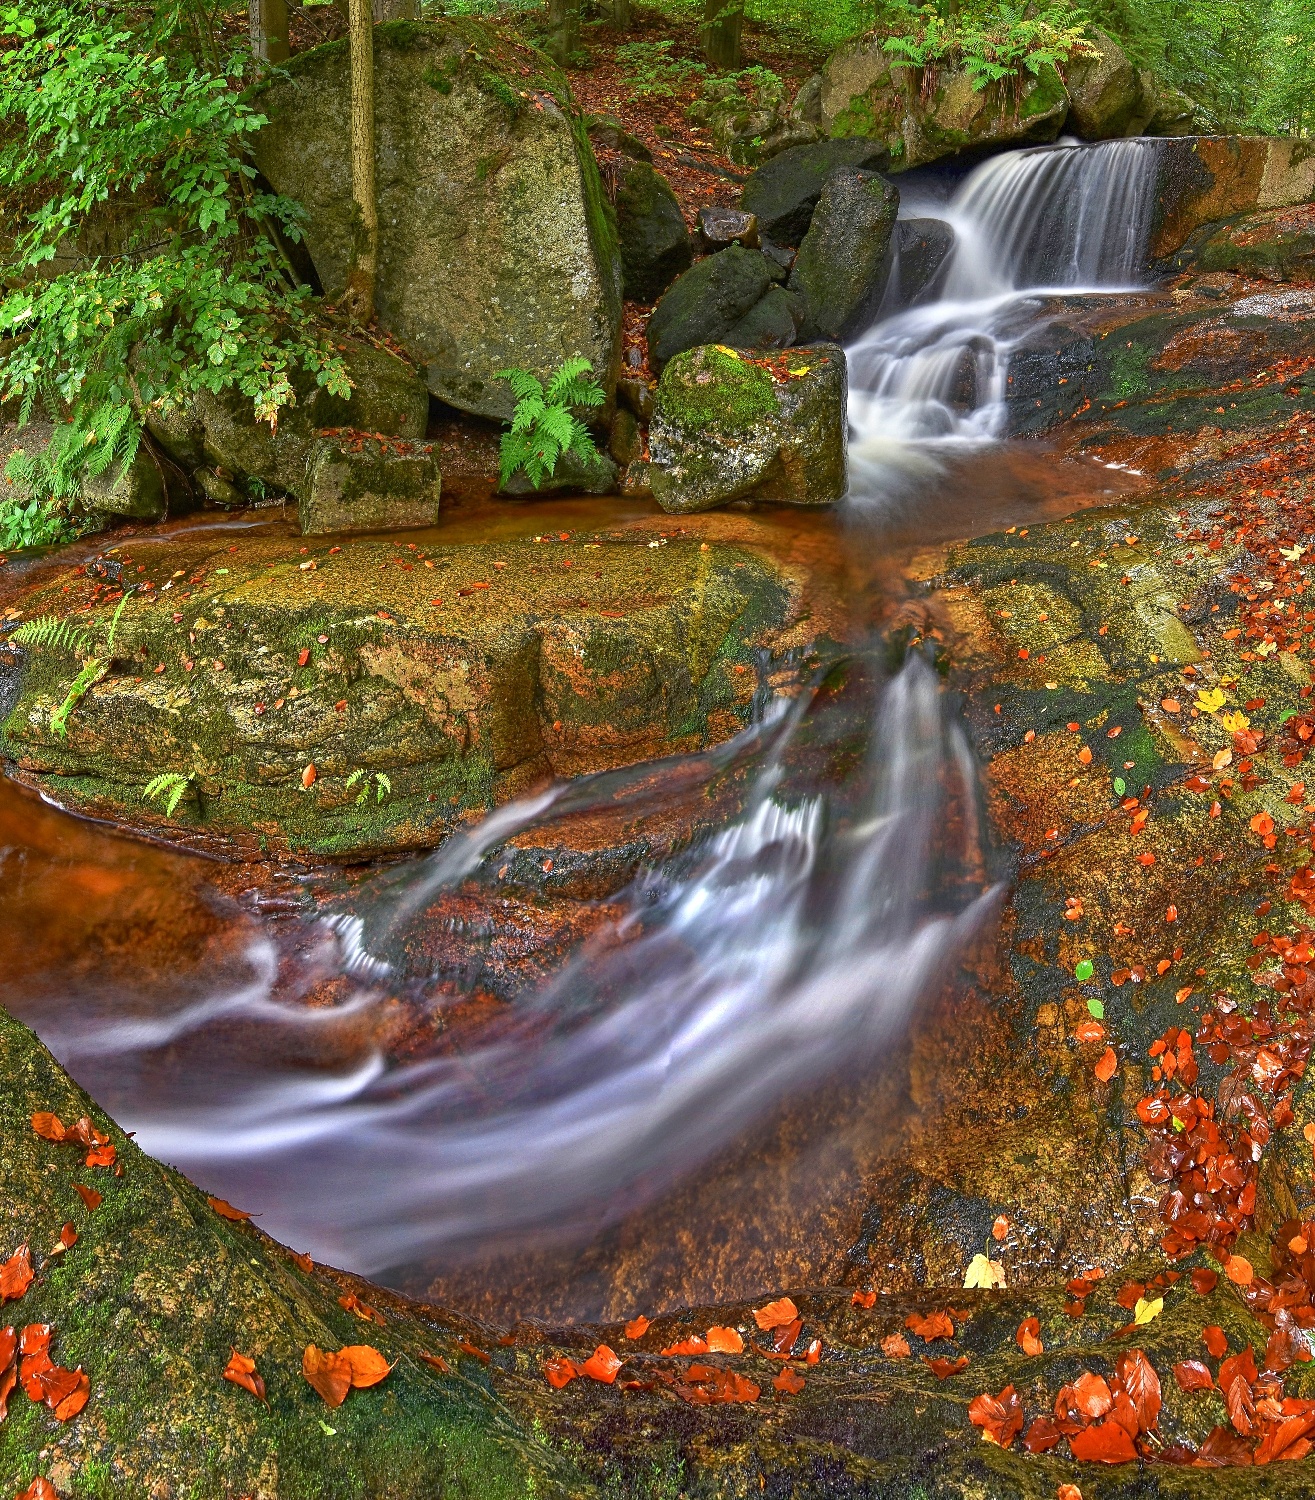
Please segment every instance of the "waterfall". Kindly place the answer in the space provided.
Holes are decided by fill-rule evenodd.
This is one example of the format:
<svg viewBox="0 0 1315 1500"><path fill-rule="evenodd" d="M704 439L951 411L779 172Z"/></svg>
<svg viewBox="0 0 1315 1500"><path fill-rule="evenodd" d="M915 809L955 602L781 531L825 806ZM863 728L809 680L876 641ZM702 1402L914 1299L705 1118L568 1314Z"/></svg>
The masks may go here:
<svg viewBox="0 0 1315 1500"><path fill-rule="evenodd" d="M1045 297L1061 293L1108 291L1134 287L1143 273L1155 186L1156 140L1132 139L1088 145L1067 143L1000 154L982 163L961 184L941 214L956 234L939 301L898 312L876 324L849 349L852 489L854 500L879 501L927 472L940 472L939 458L992 441L1002 428L1009 353L1036 323Z"/></svg>
<svg viewBox="0 0 1315 1500"><path fill-rule="evenodd" d="M311 968L351 980L338 1004L307 1007L274 992L277 963L266 939L256 945L247 973L146 1022L68 1000L44 1036L151 1153L262 1215L261 1227L334 1263L374 1274L425 1256L588 1236L673 1185L787 1100L838 1076L861 1077L986 910L973 873L967 895L930 900L942 858L975 873L977 816L971 757L928 665L914 658L872 700L866 765L834 790L790 789L789 759L807 722L807 699L741 738L753 775L740 815L703 844L650 871L631 888L622 914L546 985L500 1014L495 1034L415 1060L390 1059L385 1043L399 994L377 977L406 963L406 931L443 884L464 881L514 835L556 811L544 796L500 810L461 842L352 890L349 910L312 919L320 947ZM593 777L559 794L579 806L616 800L616 781Z"/></svg>

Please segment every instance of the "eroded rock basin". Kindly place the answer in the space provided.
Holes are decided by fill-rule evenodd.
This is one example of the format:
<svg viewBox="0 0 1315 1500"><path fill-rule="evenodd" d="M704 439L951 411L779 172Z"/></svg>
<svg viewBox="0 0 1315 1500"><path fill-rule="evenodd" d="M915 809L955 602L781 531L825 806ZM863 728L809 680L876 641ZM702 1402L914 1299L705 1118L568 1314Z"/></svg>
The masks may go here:
<svg viewBox="0 0 1315 1500"><path fill-rule="evenodd" d="M1286 1361L1283 1331L1310 1317L1306 1252L1290 1248L1313 1213L1304 1072L1309 1036L1310 804L1303 781L1310 680L1304 549L1311 542L1303 386L1246 429L1164 441L1167 458L1139 489L1088 459L1050 467L1032 495L1026 469L982 479L989 525L965 525L952 504L939 541L874 544L824 518L703 517L656 549L669 522L627 516L612 537L567 508L544 507L516 518L552 543L521 539L496 548L544 639L618 606L649 651L680 640L680 689L707 720L684 721L665 708L622 747L608 716L540 711L543 678L526 698L547 771L603 770L598 800L564 804L509 829L456 879L434 890L403 943L405 981L378 981L370 1041L393 1059L473 1056L568 962L631 911L637 874L693 856L752 797L758 750L741 730L751 698L701 696L738 664L802 699L809 653L822 680L783 761L781 802L831 794L841 832L861 808L871 695L907 655L934 658L982 773L985 816L975 845L962 798L942 804L943 911L1001 887L938 984L884 1039L879 1063L841 1084L799 1088L673 1187L565 1247L510 1245L496 1255L415 1258L402 1281L465 1312L464 1319L315 1268L307 1272L257 1228L217 1217L175 1171L161 1171L100 1114L126 1169L99 1174L106 1204L85 1217L71 1196L76 1158L36 1139L26 1117L88 1106L29 1033L7 1021L4 1155L15 1189L15 1223L36 1248L52 1243L72 1207L80 1240L60 1261L39 1256L30 1315L56 1322L66 1363L83 1362L93 1384L86 1418L66 1428L20 1401L0 1433L5 1478L27 1479L34 1453L70 1476L101 1464L112 1492L1053 1496L1062 1481L1093 1495L1306 1494L1306 1464L1186 1466L1219 1426L1233 1460L1254 1459L1282 1403L1312 1395L1309 1363ZM2 992L6 1005L60 1045L131 974L140 1016L202 993L257 938L272 944L271 999L321 1012L342 1004L355 980L326 963L316 915L349 909L362 873L307 873L322 853L309 833L311 792L297 779L271 821L303 867L210 864L76 826L10 800L7 945L23 952ZM1029 1428L1088 1369L1109 1378L1132 1347L1157 1369L1164 1396L1129 1466L982 1443L967 1408L980 1394L1014 1386ZM447 637L483 642L508 628L487 568L456 578L461 516L448 534L360 545L360 577L387 577L396 638L433 640L407 540L463 588L461 628ZM334 575L288 537L226 538L206 552L210 595L253 631L270 596L293 600ZM367 1340L401 1363L319 1429L325 1412L299 1374L300 1348ZM1172 1368L1201 1360L1214 1383L1221 1363L1201 1342L1216 1325L1233 1353L1254 1349L1249 1438L1217 1389L1187 1393ZM66 748L32 729L24 780L76 788L80 716L90 727L97 689L73 714ZM752 1312L788 1291L801 1318L794 1394ZM145 1095L190 1061L185 1037L141 1049L141 1068L117 1101L101 1100L131 1125L131 1090ZM724 601L722 632L701 649L681 612L703 567ZM543 1378L548 1359L584 1360L603 1341L624 1361L612 1384L577 1377L557 1391ZM280 1229L258 1164L202 1182ZM270 1392L267 1409L218 1377L230 1345L252 1353ZM743 1353L661 1353L713 1326L737 1330ZM742 581L784 601L760 634L746 632ZM718 1381L690 1367L732 1370L759 1391L756 1401L707 1402ZM570 721L592 761L556 764L550 726ZM648 552L671 592L630 616ZM336 1037L297 1067L337 1069L361 1039ZM929 1341L905 1324L909 1315L949 1312L954 1335ZM123 638L192 652L163 605L158 632ZM113 1069L88 1051L71 1068L101 1096ZM964 1288L975 1256L997 1261L1006 1286ZM612 548L596 596L574 586L582 562ZM431 791L394 780L413 829ZM365 1329L339 1298L355 1290L386 1321ZM398 723L429 723L391 679ZM1014 1337L1033 1316L1043 1352L1026 1356ZM123 549L162 586L142 536ZM146 778L98 772L97 795ZM331 1202L342 1180L321 1169L317 1196ZM54 952L77 952L78 966L57 976Z"/></svg>

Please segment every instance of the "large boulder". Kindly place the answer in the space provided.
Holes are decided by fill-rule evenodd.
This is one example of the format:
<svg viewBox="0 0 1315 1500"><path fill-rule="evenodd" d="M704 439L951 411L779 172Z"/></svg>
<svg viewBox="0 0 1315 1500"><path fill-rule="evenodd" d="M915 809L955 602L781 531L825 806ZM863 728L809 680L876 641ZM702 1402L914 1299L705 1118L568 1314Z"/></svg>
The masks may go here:
<svg viewBox="0 0 1315 1500"><path fill-rule="evenodd" d="M282 411L277 427L256 419L250 398L233 389L218 394L203 392L182 408L148 409L145 422L152 437L204 493L212 493L214 479L227 488L230 504L261 498L270 491L285 492L300 500L308 491L311 459L326 432L347 429L415 442L423 440L428 422L429 396L424 380L407 362L364 341L354 339L340 348L353 387L349 398L336 397L303 370L291 374L296 401Z"/></svg>
<svg viewBox="0 0 1315 1500"><path fill-rule="evenodd" d="M530 537L497 543L406 545L370 538L298 543L278 534L185 536L150 547L118 625L114 661L68 718L66 738L50 727L79 667L72 654L35 646L0 653L0 753L13 772L61 805L224 855L354 859L436 845L463 820L554 776L567 777L703 748L736 734L749 718L757 662L782 652L781 633L797 638L801 588L754 552L689 535L660 544L656 530L555 538L549 547ZM117 604L89 571L69 569L23 599L24 617L66 615L100 639ZM142 797L146 781L166 771L191 779L173 818ZM358 807L359 772L387 777L386 796Z"/></svg>
<svg viewBox="0 0 1315 1500"><path fill-rule="evenodd" d="M1141 114L1143 98L1142 80L1137 70L1116 40L1104 31L1097 30L1091 35L1096 55L1076 58L1069 65L1066 80L1070 106L1068 126L1083 139L1098 140L1125 136Z"/></svg>
<svg viewBox="0 0 1315 1500"><path fill-rule="evenodd" d="M1223 223L1204 226L1192 236L1173 259L1174 269L1210 272L1225 271L1277 281L1315 282L1315 203L1286 208L1265 210Z"/></svg>
<svg viewBox="0 0 1315 1500"><path fill-rule="evenodd" d="M584 128L572 109L565 78L546 57L469 18L423 23L396 21L374 28L379 267L376 305L379 322L427 366L429 389L450 405L487 417L509 418L516 402L499 370L519 365L544 380L570 356L586 356L610 393L620 353L621 273L614 225ZM258 103L271 122L254 137L256 163L275 190L301 202L307 213L306 241L324 291L332 299L344 290L354 242L354 207L350 190L348 50L344 40L300 53L261 92Z"/></svg>
<svg viewBox="0 0 1315 1500"><path fill-rule="evenodd" d="M888 151L882 145L865 139L820 141L783 150L749 176L741 196L741 207L756 216L761 234L778 245L798 246L806 233L828 177L838 169L884 169L889 163Z"/></svg>
<svg viewBox="0 0 1315 1500"><path fill-rule="evenodd" d="M840 170L829 176L797 256L789 286L801 299L804 307L804 338L841 342L864 329L872 320L882 300L893 262L892 243L899 202L899 190L879 175L866 171Z"/></svg>
<svg viewBox="0 0 1315 1500"><path fill-rule="evenodd" d="M655 308L646 330L651 367L660 372L674 355L705 343L726 343L736 326L766 294L774 279L774 267L762 253L736 245L698 262L674 283Z"/></svg>
<svg viewBox="0 0 1315 1500"><path fill-rule="evenodd" d="M641 160L631 160L620 170L615 199L625 297L647 305L656 301L679 275L690 267L693 257L691 237L678 203L667 181L653 166Z"/></svg>
<svg viewBox="0 0 1315 1500"><path fill-rule="evenodd" d="M949 224L939 219L919 217L899 220L896 225L894 237L895 263L887 290L885 308L891 311L911 306L921 300L927 299L941 280L955 243L955 232Z"/></svg>
<svg viewBox="0 0 1315 1500"><path fill-rule="evenodd" d="M1315 152L1306 140L1257 136L1185 136L1165 141L1156 148L1155 205L1149 251L1153 259L1171 258L1200 227L1262 210L1285 208L1315 201Z"/></svg>
<svg viewBox="0 0 1315 1500"><path fill-rule="evenodd" d="M318 444L308 463L308 478L298 505L299 526L304 535L387 531L432 527L438 518L441 484L437 463L429 446L394 443L370 437L351 444L327 440Z"/></svg>
<svg viewBox="0 0 1315 1500"><path fill-rule="evenodd" d="M948 67L938 70L930 95L923 92L921 71L893 64L882 35L874 31L834 53L822 71L821 126L831 136L864 138L881 143L889 153L889 170L903 170L966 151L1050 142L1058 136L1068 112L1068 99L1061 76L1053 66L1043 66L1037 74L1026 74L1017 89L979 88L965 70Z"/></svg>
<svg viewBox="0 0 1315 1500"><path fill-rule="evenodd" d="M655 416L650 428L649 485L663 510L679 513L702 511L740 499L769 500L801 505L827 505L841 500L847 491L847 378L844 351L833 344L796 349L771 361L750 361L729 349L708 346L683 352L668 364L659 383Z"/></svg>
<svg viewBox="0 0 1315 1500"><path fill-rule="evenodd" d="M804 304L797 294L780 286L772 286L758 303L735 324L722 342L732 348L747 350L779 350L793 345L804 327L805 315Z"/></svg>

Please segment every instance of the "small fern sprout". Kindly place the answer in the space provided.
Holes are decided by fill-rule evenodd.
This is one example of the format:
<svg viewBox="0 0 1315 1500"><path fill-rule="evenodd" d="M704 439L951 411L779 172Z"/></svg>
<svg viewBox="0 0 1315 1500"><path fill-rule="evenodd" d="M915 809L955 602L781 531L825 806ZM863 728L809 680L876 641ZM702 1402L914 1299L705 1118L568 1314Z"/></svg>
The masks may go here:
<svg viewBox="0 0 1315 1500"><path fill-rule="evenodd" d="M500 448L500 482L505 485L517 471L523 471L536 490L554 471L561 456L571 451L587 462L599 457L597 448L585 425L574 414L573 408L602 406L607 399L604 390L592 377L592 364L579 355L564 362L550 377L546 388L531 372L515 367L499 372L499 378L508 381L517 400L509 431L503 435Z"/></svg>
<svg viewBox="0 0 1315 1500"><path fill-rule="evenodd" d="M372 785L375 790L377 804L382 804L387 796L391 795L391 781L384 772L375 772L372 777L364 768L358 768L346 778L345 786L349 789L361 781L361 789L355 799L357 807L367 803Z"/></svg>
<svg viewBox="0 0 1315 1500"><path fill-rule="evenodd" d="M165 815L171 818L194 777L177 772L166 772L155 777L143 788L143 799L148 801L160 798L165 799Z"/></svg>

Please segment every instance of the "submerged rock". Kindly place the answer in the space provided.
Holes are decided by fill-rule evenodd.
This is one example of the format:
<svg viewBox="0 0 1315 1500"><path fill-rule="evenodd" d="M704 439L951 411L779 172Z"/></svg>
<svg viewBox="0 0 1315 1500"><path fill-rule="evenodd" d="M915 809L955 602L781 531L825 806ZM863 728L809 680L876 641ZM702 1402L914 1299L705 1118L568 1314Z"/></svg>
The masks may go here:
<svg viewBox="0 0 1315 1500"><path fill-rule="evenodd" d="M644 303L654 303L678 276L689 268L693 254L691 238L678 203L665 178L645 161L631 161L618 180L615 199L625 297Z"/></svg>
<svg viewBox="0 0 1315 1500"><path fill-rule="evenodd" d="M760 232L776 244L794 247L802 243L828 177L837 169L885 169L889 155L881 144L863 140L847 141L822 141L790 148L778 154L749 177L741 196L741 206L756 217Z"/></svg>
<svg viewBox="0 0 1315 1500"><path fill-rule="evenodd" d="M840 170L828 177L794 265L789 288L803 300L803 338L840 342L867 328L881 303L893 263L892 241L899 203L899 190L875 172Z"/></svg>
<svg viewBox="0 0 1315 1500"><path fill-rule="evenodd" d="M688 539L649 547L647 533L588 541L414 547L368 539L300 549L274 537L171 542L153 550L119 621L114 661L68 717L66 739L50 727L79 667L69 653L29 646L0 658L3 754L17 773L59 804L233 857L264 852L349 859L436 844L461 820L554 775L569 776L699 748L737 732L751 709L743 688L798 609L795 583L752 552ZM96 579L81 572L62 575L24 601L26 615L65 614L100 640L114 603L97 604ZM146 781L166 771L188 780L175 818L142 799ZM388 794L358 807L359 772L387 780Z"/></svg>
<svg viewBox="0 0 1315 1500"><path fill-rule="evenodd" d="M843 350L832 344L792 350L768 366L745 358L728 349L704 347L684 352L668 365L659 384L655 415L650 430L649 484L662 509L679 513L706 510L745 497L804 505L827 505L841 500L847 490L846 364Z"/></svg>
<svg viewBox="0 0 1315 1500"><path fill-rule="evenodd" d="M616 377L620 351L620 266L615 227L583 124L574 112L564 76L541 52L512 43L477 20L465 19L386 23L374 28L379 224L379 267L376 306L380 324L426 364L429 390L457 408L497 419L511 416L515 398L496 372L519 365L544 380L570 356L586 356L609 393ZM354 233L348 150L348 58L345 40L300 53L260 93L259 106L272 121L255 136L256 163L275 190L299 201L308 212L307 245L326 295L336 297L345 286Z"/></svg>

